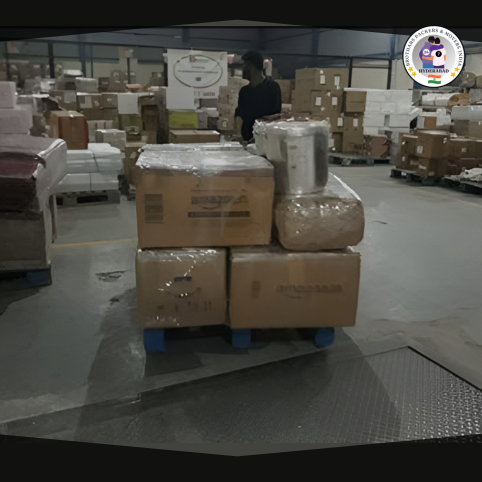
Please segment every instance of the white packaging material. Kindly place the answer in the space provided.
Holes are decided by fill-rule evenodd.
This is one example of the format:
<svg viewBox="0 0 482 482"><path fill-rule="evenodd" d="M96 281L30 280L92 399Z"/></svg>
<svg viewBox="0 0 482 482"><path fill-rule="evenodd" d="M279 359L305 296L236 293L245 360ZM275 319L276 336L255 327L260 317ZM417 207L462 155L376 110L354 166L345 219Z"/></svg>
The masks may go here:
<svg viewBox="0 0 482 482"><path fill-rule="evenodd" d="M406 127L410 125L411 120L410 115L406 114L394 114L392 115L386 116L385 123L386 127Z"/></svg>
<svg viewBox="0 0 482 482"><path fill-rule="evenodd" d="M411 90L391 90L389 91L388 91L393 102L398 103L402 103L411 105L412 103L413 91Z"/></svg>
<svg viewBox="0 0 482 482"><path fill-rule="evenodd" d="M110 191L119 189L119 185L118 174L115 172L101 172L90 174L90 183L92 191Z"/></svg>
<svg viewBox="0 0 482 482"><path fill-rule="evenodd" d="M87 121L88 126L89 138L89 142L94 143L96 142L96 131L100 129L112 129L113 125L113 121ZM125 135L125 131L121 131L124 132Z"/></svg>
<svg viewBox="0 0 482 482"><path fill-rule="evenodd" d="M220 151L241 151L245 149L240 142L221 142L219 143L203 143L181 144L147 144L140 148L140 151L213 151L213 152Z"/></svg>
<svg viewBox="0 0 482 482"><path fill-rule="evenodd" d="M478 103L482 101L482 89L471 89L469 93L470 99L470 104L474 104Z"/></svg>
<svg viewBox="0 0 482 482"><path fill-rule="evenodd" d="M38 105L37 96L31 95L21 95L17 97L16 102L16 108L18 109L22 109L30 111L33 115L38 113Z"/></svg>
<svg viewBox="0 0 482 482"><path fill-rule="evenodd" d="M380 114L382 110L383 102L369 102L367 101L365 105L365 113L368 114Z"/></svg>
<svg viewBox="0 0 482 482"><path fill-rule="evenodd" d="M104 129L99 129L95 131L94 139L93 143L106 143L120 150L120 151L124 151L126 147L126 132L122 130L114 129L111 128L112 126L108 128Z"/></svg>
<svg viewBox="0 0 482 482"><path fill-rule="evenodd" d="M249 144L246 148L246 149L250 154L255 155L259 155L257 149L256 144Z"/></svg>
<svg viewBox="0 0 482 482"><path fill-rule="evenodd" d="M423 94L422 96L421 103L422 105L427 106L434 106L435 104L435 102L436 98L441 94Z"/></svg>
<svg viewBox="0 0 482 482"><path fill-rule="evenodd" d="M97 79L92 78L88 78L78 77L75 80L77 93L78 92L87 93L98 93L98 83Z"/></svg>
<svg viewBox="0 0 482 482"><path fill-rule="evenodd" d="M29 110L19 109L0 109L0 134L4 135L13 134L17 134L24 135L28 134L33 125L33 118L32 114Z"/></svg>
<svg viewBox="0 0 482 482"><path fill-rule="evenodd" d="M368 127L364 126L363 129L364 136L365 135L370 136L374 136L379 135L380 128L376 127Z"/></svg>
<svg viewBox="0 0 482 482"><path fill-rule="evenodd" d="M118 93L118 107L119 115L126 115L139 114L138 94L134 93Z"/></svg>
<svg viewBox="0 0 482 482"><path fill-rule="evenodd" d="M90 192L91 190L91 182L89 173L76 173L72 174L66 174L56 188L56 193Z"/></svg>
<svg viewBox="0 0 482 482"><path fill-rule="evenodd" d="M451 116L452 120L460 120L481 121L482 119L482 106L453 106L452 109Z"/></svg>
<svg viewBox="0 0 482 482"><path fill-rule="evenodd" d="M449 99L454 95L452 94L438 94L436 98L435 99L434 105L437 106L444 107L448 106Z"/></svg>
<svg viewBox="0 0 482 482"><path fill-rule="evenodd" d="M306 194L318 192L324 188L328 180L329 147L330 125L326 121L313 122L282 122L270 124L266 129L267 137L267 158L275 167L275 192L283 194Z"/></svg>
<svg viewBox="0 0 482 482"><path fill-rule="evenodd" d="M0 109L11 109L15 108L16 102L16 84L13 82L5 82L1 81L0 84Z"/></svg>
<svg viewBox="0 0 482 482"><path fill-rule="evenodd" d="M67 160L67 174L88 173L94 173L98 171L97 163L93 157L90 159L71 159Z"/></svg>
<svg viewBox="0 0 482 482"><path fill-rule="evenodd" d="M267 135L266 131L267 127L266 123L256 121L253 130L253 134L255 142L257 149L258 155L263 156L267 156Z"/></svg>
<svg viewBox="0 0 482 482"><path fill-rule="evenodd" d="M363 120L363 126L366 127L383 127L385 124L385 115L383 114L365 114Z"/></svg>
<svg viewBox="0 0 482 482"><path fill-rule="evenodd" d="M119 149L114 147L107 143L88 143L88 149L92 151L96 159L102 158L105 159L122 159L123 157L122 151Z"/></svg>
<svg viewBox="0 0 482 482"><path fill-rule="evenodd" d="M16 159L20 159L25 158L26 161L33 161L37 162L37 166L31 177L32 181L35 182L36 198L35 204L36 208L40 210L47 202L50 196L55 192L55 188L67 172L67 146L64 140L40 137L36 137L28 135L0 135L0 151L3 157L8 159L11 154L14 154Z"/></svg>

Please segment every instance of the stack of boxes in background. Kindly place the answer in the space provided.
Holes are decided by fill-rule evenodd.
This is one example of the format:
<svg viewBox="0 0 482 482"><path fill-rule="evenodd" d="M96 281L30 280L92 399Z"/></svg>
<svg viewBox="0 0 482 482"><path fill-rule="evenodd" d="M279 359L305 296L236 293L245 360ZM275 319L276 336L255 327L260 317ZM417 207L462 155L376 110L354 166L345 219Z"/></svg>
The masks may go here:
<svg viewBox="0 0 482 482"><path fill-rule="evenodd" d="M333 68L323 69L314 68L308 69L295 70L295 88L292 92L291 97L292 113L309 114L312 119L329 119L331 124L331 132L330 147L338 151L342 148L342 135L344 131L342 114L343 94L344 90L348 85L349 70L345 68L337 69Z"/></svg>
<svg viewBox="0 0 482 482"><path fill-rule="evenodd" d="M235 112L238 105L238 98L240 89L248 84L248 81L237 77L228 77L228 86L221 86L219 89L219 95L217 107L219 118L217 122L217 129L225 135L240 135L236 128L235 119Z"/></svg>
<svg viewBox="0 0 482 482"><path fill-rule="evenodd" d="M400 134L410 133L410 124L419 115L419 109L412 106L412 92L408 90L355 89L345 89L346 95L346 106L357 105L361 108L365 99L364 111L350 114L345 110L345 126L342 152L364 155L370 155L374 157L389 157L384 154L389 144L389 154L395 163L398 153ZM356 127L352 124L356 121Z"/></svg>
<svg viewBox="0 0 482 482"><path fill-rule="evenodd" d="M282 112L291 112L292 108L292 93L295 89L295 80L276 80L280 87L282 99Z"/></svg>
<svg viewBox="0 0 482 482"><path fill-rule="evenodd" d="M16 101L16 92L15 83L11 82L0 82L0 134L20 134L24 135L29 134L30 129L33 127L33 115L31 111L18 107Z"/></svg>

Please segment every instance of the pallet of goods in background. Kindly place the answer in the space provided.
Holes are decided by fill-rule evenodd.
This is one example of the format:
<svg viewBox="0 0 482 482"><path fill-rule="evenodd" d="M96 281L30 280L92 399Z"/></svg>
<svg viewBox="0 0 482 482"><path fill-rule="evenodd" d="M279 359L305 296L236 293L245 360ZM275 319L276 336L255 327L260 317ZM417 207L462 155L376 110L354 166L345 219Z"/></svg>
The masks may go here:
<svg viewBox="0 0 482 482"><path fill-rule="evenodd" d="M137 200L138 245L136 271L139 321L144 333L144 345L147 351L165 351L165 329L211 325L226 325L231 327L234 347L249 349L251 330L311 328L315 330L317 347L332 344L335 326L351 326L355 323L359 290L360 256L353 248L363 239L364 227L363 206L358 196L340 180L328 173L329 124L325 122L279 122L266 125L267 159L238 148L222 150L222 144L154 146L143 148L136 166L138 195ZM298 148L284 151L279 148L283 142ZM287 165L298 165L304 169L287 169Z"/></svg>

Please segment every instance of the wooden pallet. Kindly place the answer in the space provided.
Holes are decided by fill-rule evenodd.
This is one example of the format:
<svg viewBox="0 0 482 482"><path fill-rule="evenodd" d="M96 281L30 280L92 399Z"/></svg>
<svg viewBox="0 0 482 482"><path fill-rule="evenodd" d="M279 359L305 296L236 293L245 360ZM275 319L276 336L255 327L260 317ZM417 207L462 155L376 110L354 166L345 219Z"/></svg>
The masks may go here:
<svg viewBox="0 0 482 482"><path fill-rule="evenodd" d="M413 182L418 183L422 185L432 186L440 183L441 179L439 178L425 178L413 171L397 168L391 169L390 177L395 178L404 178L408 182Z"/></svg>
<svg viewBox="0 0 482 482"><path fill-rule="evenodd" d="M143 338L145 351L149 353L162 353L166 351L165 329L143 329ZM252 329L231 329L223 325L221 327L230 331L230 341L233 348L246 350L253 347L252 340ZM321 348L330 346L334 343L335 333L333 328L321 328L313 331L315 331L313 341L316 347ZM201 330L215 329L219 327L201 327ZM189 328L179 330L189 331Z"/></svg>
<svg viewBox="0 0 482 482"><path fill-rule="evenodd" d="M81 192L57 194L57 206L68 207L84 205L89 205L116 204L120 203L120 192L117 190L113 190L109 191L103 191Z"/></svg>
<svg viewBox="0 0 482 482"><path fill-rule="evenodd" d="M26 289L52 285L51 267L40 269L41 270L22 270L0 271L0 283L5 290Z"/></svg>
<svg viewBox="0 0 482 482"><path fill-rule="evenodd" d="M441 179L441 184L442 186L450 188L459 190L464 192L482 195L482 183L478 183L464 180L453 179L455 178L451 176L447 176Z"/></svg>
<svg viewBox="0 0 482 482"><path fill-rule="evenodd" d="M376 158L367 156L363 156L348 154L336 153L330 155L330 163L345 166L356 165L360 165L373 166L376 164L387 164L390 162L390 158Z"/></svg>

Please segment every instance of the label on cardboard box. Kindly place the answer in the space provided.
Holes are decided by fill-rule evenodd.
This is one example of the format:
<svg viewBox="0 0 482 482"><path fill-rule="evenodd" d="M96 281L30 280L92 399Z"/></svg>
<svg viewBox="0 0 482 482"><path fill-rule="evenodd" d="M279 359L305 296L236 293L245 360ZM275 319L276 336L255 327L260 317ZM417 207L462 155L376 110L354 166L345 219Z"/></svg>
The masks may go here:
<svg viewBox="0 0 482 482"><path fill-rule="evenodd" d="M356 128L358 127L358 119L353 119L353 127Z"/></svg>
<svg viewBox="0 0 482 482"><path fill-rule="evenodd" d="M84 96L83 98L83 102L79 103L81 108L90 109L92 108L92 100L90 96Z"/></svg>
<svg viewBox="0 0 482 482"><path fill-rule="evenodd" d="M332 100L332 105L335 106L338 104L338 100L337 97L333 97Z"/></svg>
<svg viewBox="0 0 482 482"><path fill-rule="evenodd" d="M335 86L339 86L340 84L341 77L339 75L335 75L334 78L334 84Z"/></svg>
<svg viewBox="0 0 482 482"><path fill-rule="evenodd" d="M339 127L343 127L343 118L341 117L340 116L337 120L337 126Z"/></svg>
<svg viewBox="0 0 482 482"><path fill-rule="evenodd" d="M321 106L322 104L322 98L320 97L316 97L315 101L315 105L317 106Z"/></svg>
<svg viewBox="0 0 482 482"><path fill-rule="evenodd" d="M326 76L322 74L320 74L320 85L325 85L326 83Z"/></svg>
<svg viewBox="0 0 482 482"><path fill-rule="evenodd" d="M417 152L418 154L422 154L423 152L423 146L417 146Z"/></svg>

